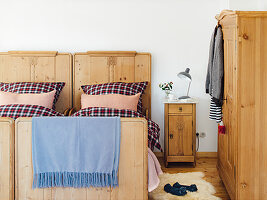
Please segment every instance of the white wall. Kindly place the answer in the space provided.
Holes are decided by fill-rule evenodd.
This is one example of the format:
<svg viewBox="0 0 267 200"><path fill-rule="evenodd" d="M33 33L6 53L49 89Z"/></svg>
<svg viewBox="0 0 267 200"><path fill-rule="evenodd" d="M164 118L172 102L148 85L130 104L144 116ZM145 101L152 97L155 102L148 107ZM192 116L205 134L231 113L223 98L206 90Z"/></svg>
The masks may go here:
<svg viewBox="0 0 267 200"><path fill-rule="evenodd" d="M261 11L267 10L267 0L223 0L224 2L228 1L229 7L229 9L234 10L250 10L248 11L255 10L263 10Z"/></svg>
<svg viewBox="0 0 267 200"><path fill-rule="evenodd" d="M208 59L208 52L210 37L216 22L214 16L220 12L220 0L133 0L47 0L10 0L0 2L0 51L17 50L57 50L61 52L78 52L90 50L135 50L141 52L151 52L153 57L152 70L152 118L163 128L163 105L160 100L164 95L158 87L159 83L165 81L174 81L176 96L185 95L184 83L176 77L176 73L181 71L190 66L193 79L190 95L199 98L199 103L197 107L197 131L207 133L207 137L201 140L200 151L217 151L217 124L208 119L209 107L209 96L205 94L204 86ZM163 134L160 139L163 145Z"/></svg>
<svg viewBox="0 0 267 200"><path fill-rule="evenodd" d="M259 0L229 0L229 8L233 10L257 10L258 8L258 4Z"/></svg>
<svg viewBox="0 0 267 200"><path fill-rule="evenodd" d="M221 10L228 9L229 9L229 4L231 0L220 0L220 8Z"/></svg>
<svg viewBox="0 0 267 200"><path fill-rule="evenodd" d="M259 0L259 6L260 10L267 11L267 0Z"/></svg>

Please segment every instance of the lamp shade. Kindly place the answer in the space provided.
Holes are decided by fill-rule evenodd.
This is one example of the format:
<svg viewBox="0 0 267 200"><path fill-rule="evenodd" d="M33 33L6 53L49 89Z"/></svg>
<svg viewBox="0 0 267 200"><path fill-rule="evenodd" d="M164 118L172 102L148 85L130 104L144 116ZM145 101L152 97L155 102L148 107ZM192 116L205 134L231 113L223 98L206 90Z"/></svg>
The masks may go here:
<svg viewBox="0 0 267 200"><path fill-rule="evenodd" d="M191 75L189 74L190 70L189 68L185 68L187 69L183 72L178 73L177 76L182 79L187 79L189 81L193 80L192 79Z"/></svg>

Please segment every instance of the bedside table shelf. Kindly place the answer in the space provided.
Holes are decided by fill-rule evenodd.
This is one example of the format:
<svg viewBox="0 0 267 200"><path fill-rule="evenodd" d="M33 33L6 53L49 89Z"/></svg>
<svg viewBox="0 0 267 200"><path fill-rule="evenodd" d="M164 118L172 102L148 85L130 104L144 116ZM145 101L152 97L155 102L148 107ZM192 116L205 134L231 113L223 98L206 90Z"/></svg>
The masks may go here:
<svg viewBox="0 0 267 200"><path fill-rule="evenodd" d="M164 102L164 111L165 115L164 119L165 141L164 155L165 165L167 167L169 162L192 162L195 167L196 161L196 102L183 102L177 101L175 102Z"/></svg>

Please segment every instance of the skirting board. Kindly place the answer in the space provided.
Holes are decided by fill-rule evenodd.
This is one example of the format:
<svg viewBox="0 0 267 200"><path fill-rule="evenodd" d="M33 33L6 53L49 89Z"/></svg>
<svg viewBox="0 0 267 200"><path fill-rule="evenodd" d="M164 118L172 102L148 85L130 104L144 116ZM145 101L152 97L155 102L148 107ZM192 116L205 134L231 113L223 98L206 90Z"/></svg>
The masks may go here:
<svg viewBox="0 0 267 200"><path fill-rule="evenodd" d="M217 152L196 152L197 159L198 158L217 158ZM162 152L154 152L154 154L158 157L164 157L164 153Z"/></svg>
<svg viewBox="0 0 267 200"><path fill-rule="evenodd" d="M217 158L217 152L196 152L197 159L198 158Z"/></svg>

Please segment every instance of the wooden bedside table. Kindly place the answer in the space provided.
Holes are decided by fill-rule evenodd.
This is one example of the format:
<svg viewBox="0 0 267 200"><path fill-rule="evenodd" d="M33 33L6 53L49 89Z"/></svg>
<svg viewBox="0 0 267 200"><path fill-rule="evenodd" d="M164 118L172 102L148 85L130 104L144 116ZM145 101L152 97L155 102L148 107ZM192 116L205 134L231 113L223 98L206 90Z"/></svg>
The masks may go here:
<svg viewBox="0 0 267 200"><path fill-rule="evenodd" d="M197 102L192 99L185 102L179 100L175 101L164 101L164 111L165 115L164 120L164 132L165 136L164 147L164 154L165 166L167 167L169 162L192 162L195 167L196 161L196 104Z"/></svg>

